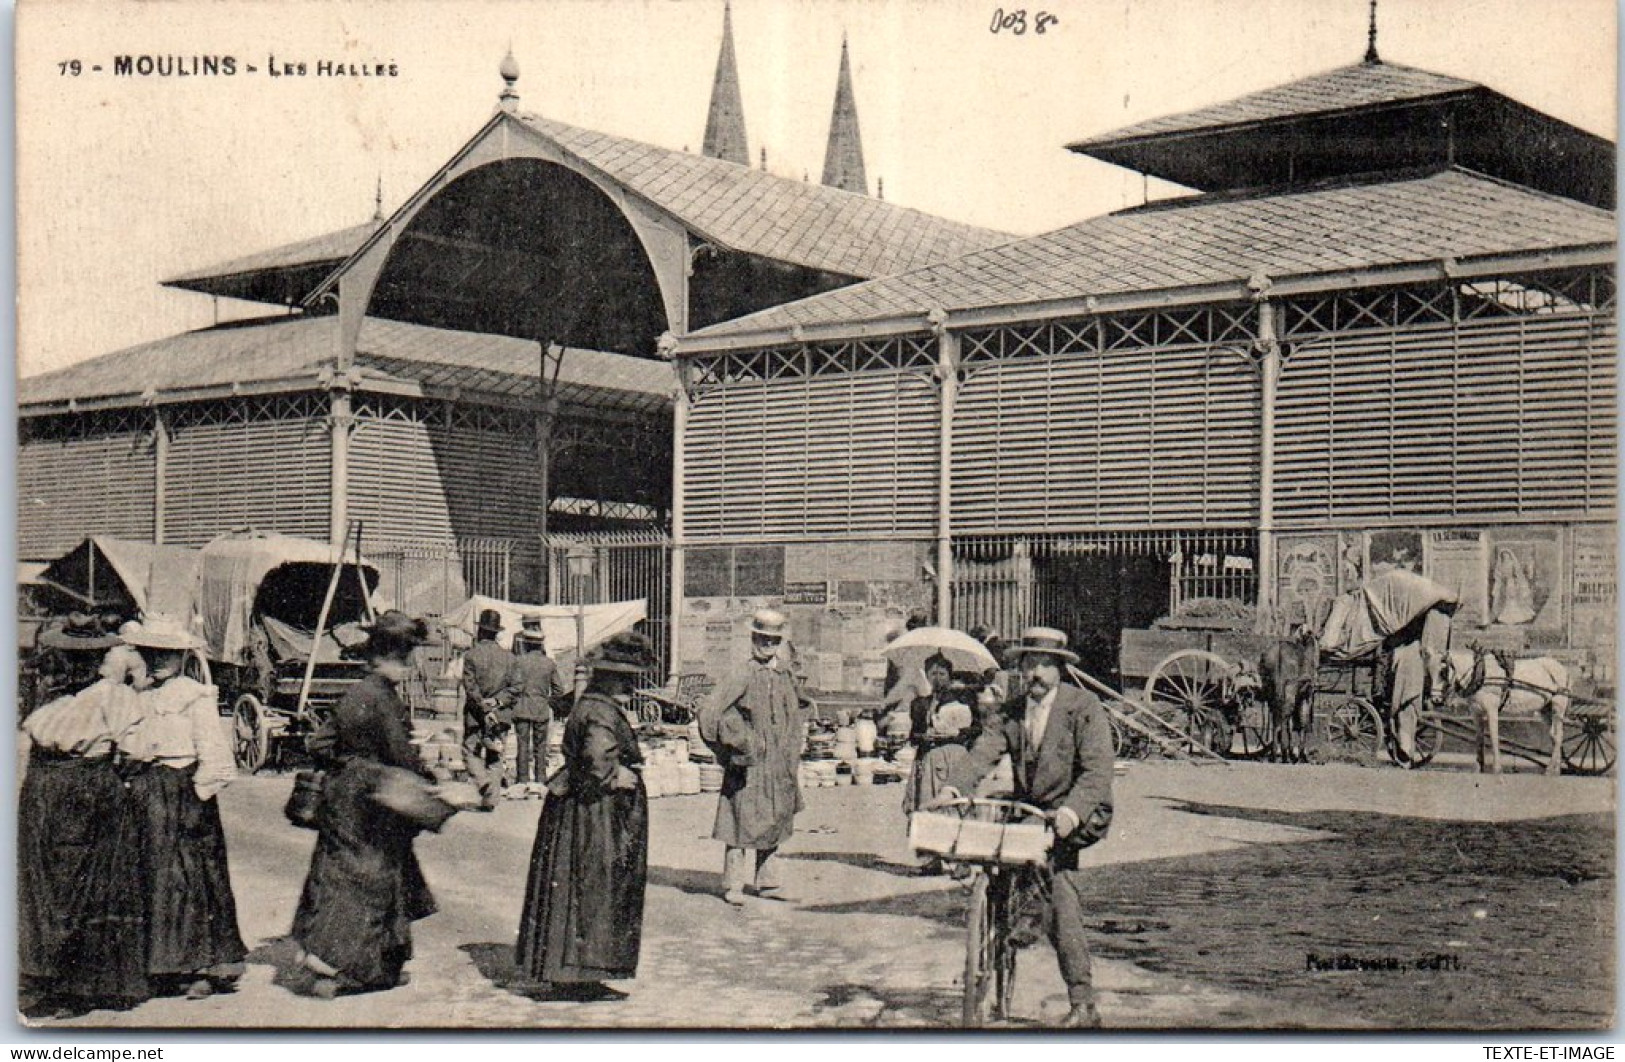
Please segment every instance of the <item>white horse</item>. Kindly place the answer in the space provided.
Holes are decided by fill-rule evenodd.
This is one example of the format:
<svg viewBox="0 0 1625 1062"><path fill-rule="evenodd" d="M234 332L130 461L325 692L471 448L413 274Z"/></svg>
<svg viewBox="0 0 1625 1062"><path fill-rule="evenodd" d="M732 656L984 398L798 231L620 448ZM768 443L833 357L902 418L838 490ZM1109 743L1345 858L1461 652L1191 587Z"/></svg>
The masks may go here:
<svg viewBox="0 0 1625 1062"><path fill-rule="evenodd" d="M1550 727L1551 755L1544 773L1554 776L1561 774L1563 729L1570 705L1567 668L1551 656L1516 660L1511 665L1511 673L1499 658L1477 646L1470 650L1453 650L1443 655L1437 689L1439 701L1455 695L1469 701L1475 718L1478 771L1486 770L1486 737L1489 753L1489 772L1500 774L1499 724L1502 713L1515 718L1542 717Z"/></svg>

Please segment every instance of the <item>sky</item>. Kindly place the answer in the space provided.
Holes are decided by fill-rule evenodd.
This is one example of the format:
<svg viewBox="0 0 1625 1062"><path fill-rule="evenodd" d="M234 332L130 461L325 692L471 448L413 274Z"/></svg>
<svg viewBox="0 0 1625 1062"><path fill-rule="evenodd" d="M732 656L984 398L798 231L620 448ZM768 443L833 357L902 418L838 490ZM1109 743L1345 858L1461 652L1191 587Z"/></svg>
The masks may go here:
<svg viewBox="0 0 1625 1062"><path fill-rule="evenodd" d="M269 308L160 287L161 279L367 220L380 180L387 213L430 177L488 120L502 86L497 67L510 47L520 67L521 110L674 149L699 150L721 34L723 0L466 0L329 3L162 0L119 5L96 0L21 0L16 14L18 374L30 375L227 318L264 314ZM1360 60L1366 44L1367 0L1059 0L1023 7L1013 0L734 0L733 23L751 157L784 177L820 176L843 32L849 41L867 171L889 201L1015 234L1037 233L1176 191L1064 150L1064 144L1166 113L1188 110ZM1379 49L1384 60L1477 81L1598 135L1615 138L1615 0L1379 0ZM117 77L115 56L235 57L237 77ZM321 59L395 66L394 77L315 76ZM1027 11L1027 33L991 32L995 12ZM271 62L307 64L306 76L268 77Z"/></svg>

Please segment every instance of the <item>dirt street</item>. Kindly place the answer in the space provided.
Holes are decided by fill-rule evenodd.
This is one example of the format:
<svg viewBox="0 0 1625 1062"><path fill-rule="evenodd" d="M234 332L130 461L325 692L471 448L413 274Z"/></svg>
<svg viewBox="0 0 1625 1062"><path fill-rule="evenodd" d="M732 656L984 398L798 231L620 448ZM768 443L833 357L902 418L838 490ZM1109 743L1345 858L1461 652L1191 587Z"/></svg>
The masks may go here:
<svg viewBox="0 0 1625 1062"><path fill-rule="evenodd" d="M1366 767L1135 763L1117 782L1118 811L1111 838L1089 853L1091 921L1104 1020L1117 1028L1337 1028L1574 1029L1603 1027L1613 1022L1614 781L1515 774L1484 779L1457 768L1412 773ZM650 885L641 968L622 1001L587 1003L537 1001L510 970L519 903L540 803L508 802L491 815L463 814L418 848L441 913L418 925L410 985L387 993L322 1002L292 995L278 981L293 952L285 939L315 835L287 826L280 813L290 776L241 778L222 798L243 932L253 954L239 991L205 1001L155 1000L129 1013L95 1012L67 1023L80 1026L701 1027L945 1026L958 1020L965 889L949 880L914 875L896 786L813 789L787 853L792 905L759 901L735 911L717 897L721 847L708 839L714 795L653 800ZM1015 1025L1054 1021L1066 1010L1064 991L1051 952L1041 943L1020 960Z"/></svg>

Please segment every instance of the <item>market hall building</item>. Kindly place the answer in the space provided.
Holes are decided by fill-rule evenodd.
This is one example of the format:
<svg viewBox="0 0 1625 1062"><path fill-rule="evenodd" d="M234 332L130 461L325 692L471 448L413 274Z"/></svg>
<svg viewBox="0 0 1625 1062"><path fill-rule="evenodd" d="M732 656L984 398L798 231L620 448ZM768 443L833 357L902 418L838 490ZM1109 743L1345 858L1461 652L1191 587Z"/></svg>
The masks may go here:
<svg viewBox="0 0 1625 1062"><path fill-rule="evenodd" d="M20 381L19 558L49 561L94 533L192 547L239 526L335 540L356 520L396 602L415 611L441 612L474 592L527 601L647 597L658 641L664 641L671 501L673 374L660 338L872 277L902 272L1013 238L894 205L867 194L844 47L824 185L750 168L730 33L725 29L706 137L709 155L674 151L520 112L513 59L503 62L504 91L492 119L390 217L167 280L173 287L277 307L277 315L178 335ZM599 547L589 586L570 585L562 570L565 545L587 537Z"/></svg>
<svg viewBox="0 0 1625 1062"><path fill-rule="evenodd" d="M677 657L680 670L713 671L741 617L763 601L788 609L814 687L873 695L881 676L876 653L909 608L927 607L954 626L1046 623L1069 630L1093 673L1113 678L1120 635L1198 597L1242 602L1277 630L1386 567L1414 568L1458 591L1457 636L1495 647L1563 656L1602 686L1612 686L1615 631L1615 238L1613 145L1472 82L1380 61L1373 47L1363 62L1227 102L1083 140L1070 149L1195 190L899 276L877 279L698 330L680 341L674 512L682 565Z"/></svg>

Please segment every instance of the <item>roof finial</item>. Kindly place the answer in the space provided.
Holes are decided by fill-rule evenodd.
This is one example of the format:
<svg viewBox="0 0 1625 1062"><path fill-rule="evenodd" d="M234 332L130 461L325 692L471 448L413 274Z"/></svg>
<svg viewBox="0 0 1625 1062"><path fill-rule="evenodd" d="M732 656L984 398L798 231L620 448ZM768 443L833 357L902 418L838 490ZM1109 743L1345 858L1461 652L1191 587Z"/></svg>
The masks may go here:
<svg viewBox="0 0 1625 1062"><path fill-rule="evenodd" d="M760 169L765 172L767 169L767 153L764 145L760 150Z"/></svg>
<svg viewBox="0 0 1625 1062"><path fill-rule="evenodd" d="M512 114L516 109L519 97L515 87L520 75L519 67L513 55L510 42L508 50L499 67L499 74L505 82L505 86L499 97L499 108Z"/></svg>
<svg viewBox="0 0 1625 1062"><path fill-rule="evenodd" d="M375 191L375 209L373 220L379 222L384 221L384 214L382 208L382 180L380 171L378 176Z"/></svg>
<svg viewBox="0 0 1625 1062"><path fill-rule="evenodd" d="M883 177L877 177L877 199L884 201L884 178Z"/></svg>
<svg viewBox="0 0 1625 1062"><path fill-rule="evenodd" d="M1377 0L1370 0L1369 11L1368 44L1364 57L1364 63L1368 65L1380 63L1377 47Z"/></svg>

